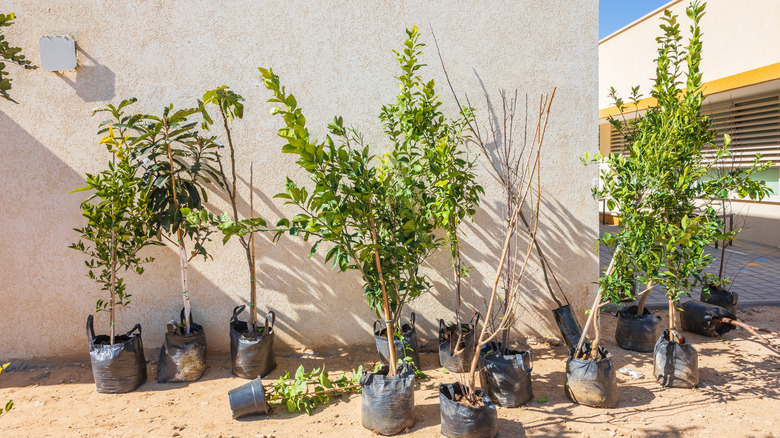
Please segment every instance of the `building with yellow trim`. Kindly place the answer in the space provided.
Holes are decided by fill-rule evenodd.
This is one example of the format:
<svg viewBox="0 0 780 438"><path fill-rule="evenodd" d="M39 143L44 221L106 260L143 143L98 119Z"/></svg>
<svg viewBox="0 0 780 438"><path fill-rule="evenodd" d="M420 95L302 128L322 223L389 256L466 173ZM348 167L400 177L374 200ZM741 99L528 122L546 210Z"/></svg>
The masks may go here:
<svg viewBox="0 0 780 438"><path fill-rule="evenodd" d="M776 0L712 0L707 3L706 13L701 23L704 50L701 68L707 98L703 109L713 118L713 125L720 133L728 133L733 139L731 147L733 154L727 165L732 169L748 166L758 152L762 155L762 160L774 162L772 167L759 175L774 192L771 196L759 203L734 198L732 204L736 227L744 228L738 238L780 247L780 129L780 1ZM683 35L687 40L690 20L684 15L688 1L675 0L604 38L599 43L599 145L601 153L620 152L623 146L622 140L608 122L608 117L620 114L609 96L609 87L614 87L626 103L633 87L638 85L643 96L636 109L640 112L656 103L649 97L657 54L656 38L661 35L660 25L664 10L668 9L678 16Z"/></svg>

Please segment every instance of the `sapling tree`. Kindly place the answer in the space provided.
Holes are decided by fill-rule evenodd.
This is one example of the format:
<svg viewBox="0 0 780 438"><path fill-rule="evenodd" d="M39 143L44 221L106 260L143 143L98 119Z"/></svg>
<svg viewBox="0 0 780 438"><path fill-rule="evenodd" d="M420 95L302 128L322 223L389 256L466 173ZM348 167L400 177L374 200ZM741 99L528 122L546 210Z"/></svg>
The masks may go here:
<svg viewBox="0 0 780 438"><path fill-rule="evenodd" d="M134 100L125 100L117 106L109 105L94 112L111 114L112 119L101 123L100 133L106 134L100 143L105 145L111 156L107 169L99 173L86 175L87 185L73 192L94 191L81 205L82 213L87 222L82 228L74 229L82 235L78 242L71 244L70 248L78 250L90 258L84 262L88 269L87 276L97 282L109 295L109 300L99 299L96 304L96 312L108 310L109 314L109 331L110 345L114 344L117 306L129 306L132 294L128 293L121 274L128 271L134 271L139 274L143 274L142 264L153 261L152 257L142 258L137 254L142 248L155 244L150 226L152 214L148 207L149 201L137 175L136 169L130 161L129 151L130 147L127 124L130 119L122 110Z"/></svg>
<svg viewBox="0 0 780 438"><path fill-rule="evenodd" d="M174 111L173 104L164 108L162 115L138 115L133 117L129 126L135 133L131 140L131 156L142 170L142 183L150 202L149 207L154 214L152 228L159 240L165 240L177 246L179 251L182 297L185 311L183 332L189 335L191 316L187 270L188 263L197 256L210 257L203 245L212 231L208 229L189 227L180 209L199 210L207 199L206 184L221 184L220 171L214 166L218 164L217 153L218 145L213 138L205 138L198 135L196 121L189 120L191 116L202 112L202 106ZM194 249L188 254L185 243L185 237L192 241Z"/></svg>
<svg viewBox="0 0 780 438"><path fill-rule="evenodd" d="M206 92L203 96L203 104L216 106L226 137L229 154L229 173L225 171L225 159L218 152L216 157L220 172L219 177L231 203L233 219L239 221L237 185L236 154L231 127L234 120L243 118L243 97L232 91L226 86L222 86ZM255 251L254 233L250 233L248 238L243 235L238 236L239 242L244 249L248 267L250 281L249 324L254 331L258 330L257 321L257 307ZM253 217L253 172L250 168L250 213L248 217ZM203 127L207 129L214 123L204 106L202 113L204 121ZM201 224L201 217L197 216L188 216L188 220L192 225ZM208 221L213 225L222 225L209 214ZM255 218L256 221L262 221L262 218ZM185 215L191 212L185 210Z"/></svg>
<svg viewBox="0 0 780 438"><path fill-rule="evenodd" d="M349 376L345 373L338 378L332 380L325 369L316 368L307 373L301 364L292 377L288 372L265 387L266 400L270 406L285 406L289 412L304 411L310 416L318 405L329 402L332 397L354 392L359 392L361 388L360 383L363 367L359 366L357 370L353 370Z"/></svg>
<svg viewBox="0 0 780 438"><path fill-rule="evenodd" d="M6 62L14 63L23 68L29 70L38 68L30 62L22 53L22 49L18 47L12 47L6 39L2 27L9 27L14 24L15 14L11 13L5 14L0 13L0 96L6 100L16 103L11 97L9 93L12 87L11 82L13 81L8 77L8 72L5 70Z"/></svg>
<svg viewBox="0 0 780 438"><path fill-rule="evenodd" d="M717 133L711 129L711 120L700 113L704 98L700 67L702 52L700 21L706 5L693 2L685 10L692 23L687 47L681 44L682 36L677 17L667 10L662 18L663 35L658 38L658 56L656 60L656 74L651 93L658 103L644 114L629 121L611 118L609 122L626 136L628 147L625 154L586 156L585 161L608 164L600 173L601 187L594 189L594 196L606 198L610 209L617 209L622 228L617 234L605 233L601 240L614 254L607 272L599 279L599 291L575 353L577 357L593 319L598 317L601 300L617 302L629 273L648 286L644 296L655 285L663 286L669 300L670 340L675 339L674 315L676 303L700 281L703 269L711 263L712 257L704 252L704 247L719 240L731 238L736 231L725 230L713 204L724 191L734 191L742 197L761 200L769 191L764 181L755 181L750 177L758 171L767 168L771 163L761 164L759 155L751 167L712 179L703 179L708 171L730 155L728 134L720 147L716 142ZM598 329L591 350L597 356L599 339ZM617 106L621 113L625 113L626 105L618 99ZM708 159L703 152L714 151Z"/></svg>

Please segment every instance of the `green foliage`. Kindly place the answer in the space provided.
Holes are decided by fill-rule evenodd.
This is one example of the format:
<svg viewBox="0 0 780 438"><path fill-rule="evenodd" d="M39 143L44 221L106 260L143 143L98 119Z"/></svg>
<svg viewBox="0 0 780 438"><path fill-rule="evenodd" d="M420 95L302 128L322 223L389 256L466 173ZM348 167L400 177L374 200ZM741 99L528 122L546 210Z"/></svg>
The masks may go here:
<svg viewBox="0 0 780 438"><path fill-rule="evenodd" d="M32 65L30 61L21 53L22 49L18 47L12 47L5 37L1 28L0 31L0 97L12 102L18 103L10 97L8 92L12 89L11 79L7 77L8 73L5 70L6 65L4 61L14 63L28 70L36 69L37 66ZM0 27L8 27L14 24L15 14L11 13L7 14L0 13Z"/></svg>
<svg viewBox="0 0 780 438"><path fill-rule="evenodd" d="M121 120L107 121L103 126L124 129L127 133L129 160L141 170L141 185L149 202L148 207L153 213L151 228L159 240L164 235L174 236L179 231L194 242L193 255L202 255L205 259L209 257L203 245L212 231L205 229L195 229L187 227L181 212L182 207L198 211L207 200L206 184L221 184L220 173L215 166L217 162L217 149L222 146L213 138L200 137L196 129L199 122L189 120L193 114L202 114L202 104L198 107L174 111L173 105L166 106L160 116L137 114L125 117ZM134 103L137 99L128 99L121 102L120 108ZM174 203L174 192L171 182L171 177L175 178L176 190Z"/></svg>
<svg viewBox="0 0 780 438"><path fill-rule="evenodd" d="M329 402L333 396L360 391L359 385L362 373L362 366L352 372L350 377L344 374L336 380L331 380L327 371L317 368L310 372L305 372L304 365L300 365L293 378L288 371L272 383L271 388L266 391L266 399L270 405L286 406L289 412L304 411L310 416L318 405Z"/></svg>
<svg viewBox="0 0 780 438"><path fill-rule="evenodd" d="M647 110L645 115L629 121L610 118L610 122L626 137L628 145L627 155L585 156L586 161L609 164L601 172L601 188L594 190L594 196L606 198L609 209L617 208L622 230L615 234L605 234L601 240L612 252L620 248L612 274L600 278L601 291L609 300L616 301L632 275L645 284L651 282L665 288L670 300L676 302L690 291L701 278L702 271L713 259L703 248L719 239L731 238L736 232L725 232L712 203L725 192L735 192L738 196L760 200L770 192L764 181L754 181L749 176L768 167L772 163L759 163L760 155L749 168L734 171L712 180L702 180L708 170L730 155L729 148L730 138L726 134L723 146L716 146L717 133L711 129L711 120L700 113L705 96L702 89L700 66L702 50L701 32L699 24L705 5L694 2L685 10L692 21L690 38L686 47L681 44L680 25L670 11L665 11L661 28L664 34L657 39L656 75L651 94L658 104ZM612 88L611 92L621 113L627 109ZM636 105L639 98L638 88L632 88L632 99ZM705 160L704 151L714 151L714 158Z"/></svg>
<svg viewBox="0 0 780 438"><path fill-rule="evenodd" d="M4 413L6 413L12 409L14 404L12 400L9 400L5 405L5 407L0 406L0 416ZM1 366L0 367L0 373L6 369L9 365L9 363L6 363Z"/></svg>
<svg viewBox="0 0 780 438"><path fill-rule="evenodd" d="M419 266L442 242L435 234L438 223L440 180L454 172L449 169L430 170L435 159L443 161L438 155L452 150L449 144L462 130L462 122L450 123L440 112L433 81L426 82L416 73L423 65L417 61L421 53L417 29L408 30L403 53L395 52L403 73L399 77L401 91L395 103L383 107L380 117L391 144L390 151L380 158L372 154L359 130L345 126L341 117L337 117L329 125L325 141L317 142L311 138L302 111L293 95L288 94L273 71L260 68L264 85L272 94L271 102L279 104L270 112L283 118L284 126L278 133L286 142L281 152L295 155L299 166L309 174L313 186L310 190L287 177L285 192L275 196L299 208L300 213L292 218L279 221L276 226L305 240L316 239L309 254L310 258L322 243L329 246L324 259L341 272L353 269L360 270L364 281L364 293L371 308L380 313L382 297L374 250L378 251L393 321L397 323L404 304L430 289L429 281L419 273ZM378 244L372 242L372 221Z"/></svg>
<svg viewBox="0 0 780 438"><path fill-rule="evenodd" d="M149 201L133 166L130 161L128 131L122 124L128 120L122 110L129 102L124 102L117 107L110 105L96 112L110 112L114 121L101 123L101 132L107 135L100 141L112 156L112 161L108 162L108 169L96 174L86 174L87 185L73 192L94 191L81 204L82 214L87 223L81 228L75 229L82 237L69 247L82 252L90 258L84 262L88 269L87 276L102 285L102 289L116 295L108 302L100 298L96 304L96 312L108 309L111 302L123 306L129 306L131 294L126 291L126 285L119 272L133 271L139 274L143 273L142 264L153 261L151 257L142 259L137 253L146 246L156 244L149 226L152 216L148 208ZM110 126L104 129L109 123L117 127Z"/></svg>

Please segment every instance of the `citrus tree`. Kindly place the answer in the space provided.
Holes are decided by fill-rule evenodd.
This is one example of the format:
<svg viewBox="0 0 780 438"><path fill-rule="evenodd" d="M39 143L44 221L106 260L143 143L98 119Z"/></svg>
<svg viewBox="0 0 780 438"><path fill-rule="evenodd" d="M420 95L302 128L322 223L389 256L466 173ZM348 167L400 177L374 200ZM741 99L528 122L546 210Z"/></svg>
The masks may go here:
<svg viewBox="0 0 780 438"><path fill-rule="evenodd" d="M756 157L753 166L708 180L703 177L731 154L729 149L730 139L726 134L722 146L716 144L718 133L713 130L711 120L700 112L706 97L702 89L702 74L700 70L702 55L702 36L699 24L706 5L693 2L685 10L692 22L688 44L683 47L680 26L675 15L666 9L661 24L663 35L659 37L655 77L651 94L657 103L642 115L629 120L625 117L609 119L610 123L626 137L628 147L624 154L585 156L586 161L606 164L600 175L601 187L594 189L594 197L605 198L610 209L617 209L622 229L616 233L605 233L601 240L613 254L613 260L606 274L600 278L600 295L606 300L618 302L631 275L648 286L661 285L669 298L670 323L670 338L674 332L674 305L702 279L702 271L713 259L703 249L719 239L731 238L737 231L726 231L714 205L723 192L735 192L741 197L760 200L770 192L764 182L750 178L755 173L768 167L772 163L760 163L760 155ZM615 99L618 109L623 116L629 108L621 99ZM598 308L598 301L591 310L588 323ZM638 101L638 89L633 88L633 101ZM598 335L591 350L597 353Z"/></svg>

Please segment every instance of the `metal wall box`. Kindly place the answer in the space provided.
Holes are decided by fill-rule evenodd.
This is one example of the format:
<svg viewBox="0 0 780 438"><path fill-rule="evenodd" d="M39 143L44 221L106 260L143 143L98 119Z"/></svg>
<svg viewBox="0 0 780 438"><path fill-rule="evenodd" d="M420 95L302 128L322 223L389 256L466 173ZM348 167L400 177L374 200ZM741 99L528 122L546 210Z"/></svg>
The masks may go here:
<svg viewBox="0 0 780 438"><path fill-rule="evenodd" d="M39 43L41 66L45 71L61 71L74 70L77 64L76 55L75 42L73 38L69 36L45 36L40 38Z"/></svg>

